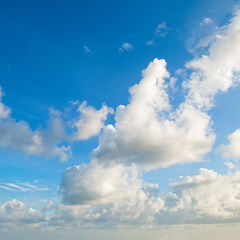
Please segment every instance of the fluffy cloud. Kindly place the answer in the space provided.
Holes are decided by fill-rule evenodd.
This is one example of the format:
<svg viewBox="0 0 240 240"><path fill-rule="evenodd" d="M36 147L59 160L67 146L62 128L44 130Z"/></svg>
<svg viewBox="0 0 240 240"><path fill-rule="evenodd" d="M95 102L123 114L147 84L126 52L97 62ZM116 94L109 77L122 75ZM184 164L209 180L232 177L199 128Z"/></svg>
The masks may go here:
<svg viewBox="0 0 240 240"><path fill-rule="evenodd" d="M30 125L26 122L21 120L17 122L11 115L11 109L2 103L2 98L3 94L0 87L0 147L5 148L12 148L27 154L40 156L46 158L52 158L59 157L61 161L66 161L71 153L71 149L70 146L60 145L63 140L71 141L76 141L89 139L90 137L98 135L100 131L104 126L104 122L107 118L108 114L113 112L113 110L105 105L99 110L94 109L93 107L89 106L84 102L79 106L78 111L80 114L80 118L68 121L73 125L70 126L71 130L67 136L65 132L67 127L61 116L60 112L50 109L50 117L46 129L40 129L32 130Z"/></svg>
<svg viewBox="0 0 240 240"><path fill-rule="evenodd" d="M240 48L239 44L240 40L240 13L239 11L233 19L232 19L230 24L225 27L221 34L216 35L208 51L209 55L204 55L191 61L186 64L186 67L193 70L189 80L185 81L184 86L189 92L186 98L186 101L195 106L199 108L203 108L208 109L212 107L214 103L213 100L215 95L221 92L225 92L231 87L236 85L240 80Z"/></svg>
<svg viewBox="0 0 240 240"><path fill-rule="evenodd" d="M73 123L73 128L77 130L78 131L73 132L71 136L68 138L75 141L80 140L89 139L90 137L98 135L100 131L104 126L104 123L107 118L108 113L113 113L113 110L105 105L99 110L97 110L90 106L89 105L88 107L86 102L84 102L79 106L78 111L80 115L79 119Z"/></svg>
<svg viewBox="0 0 240 240"><path fill-rule="evenodd" d="M75 166L67 169L63 174L59 192L61 196L63 204L59 204L55 217L51 219L54 222L62 220L65 222L72 222L76 221L79 224L93 223L93 222L113 224L117 225L123 223L148 223L153 221L155 213L159 211L163 206L163 202L158 195L158 186L153 184L148 184L140 179L139 173L135 166L125 166L121 165L103 166L94 161L93 162L79 166Z"/></svg>
<svg viewBox="0 0 240 240"><path fill-rule="evenodd" d="M37 130L33 131L30 127L27 122L23 121L17 121L9 115L4 118L0 119L0 146L6 148L12 147L14 149L25 153L31 155L35 155L42 156L47 158L60 157L60 161L66 161L70 152L70 147L62 146L61 147L57 146L64 135L64 129L62 121L59 117L54 111L50 111L50 119L46 130Z"/></svg>
<svg viewBox="0 0 240 240"><path fill-rule="evenodd" d="M31 208L27 209L24 203L16 200L17 199L13 199L2 204L0 204L0 226L3 225L3 226L8 224L12 225L17 224L31 224L40 223L46 221L46 220L43 214L38 211Z"/></svg>
<svg viewBox="0 0 240 240"><path fill-rule="evenodd" d="M138 173L135 167L130 167L119 165L113 165L108 167L101 165L94 161L90 163L72 167L67 169L64 173L62 177L60 188L60 194L62 198L63 203L70 204L81 204L92 203L96 204L105 203L110 203L120 201L125 198L136 194L136 193L141 187L141 181L138 177Z"/></svg>
<svg viewBox="0 0 240 240"><path fill-rule="evenodd" d="M169 101L169 74L166 69L166 61L155 59L142 74L143 78L140 83L130 88L130 103L126 106L120 105L117 109L115 119L115 125L110 125L106 126L103 133L99 138L99 145L93 152L93 156L100 161L104 162L137 163L143 167L150 168L164 167L178 163L195 162L201 160L206 153L210 151L215 140L215 136L211 129L211 117L206 113L214 104L214 98L217 93L226 91L231 87L236 85L240 79L239 73L240 69L240 49L239 45L240 39L240 11L232 20L228 26L225 26L221 36L218 35L212 43L209 49L209 54L193 60L187 63L186 67L191 70L190 76L184 81L183 85L186 91L185 100L174 110Z"/></svg>
<svg viewBox="0 0 240 240"><path fill-rule="evenodd" d="M212 170L204 169L200 169L199 175L182 177L176 182L169 185L173 188L173 192L168 194L167 198L165 200L164 208L158 214L158 223L211 223L239 221L240 219L240 171L225 175L221 175Z"/></svg>
<svg viewBox="0 0 240 240"><path fill-rule="evenodd" d="M218 149L218 151L222 153L224 158L232 158L239 159L240 157L240 129L235 130L233 133L228 136L229 144L230 145L221 145Z"/></svg>
<svg viewBox="0 0 240 240"><path fill-rule="evenodd" d="M166 68L166 61L155 59L143 73L143 79L137 84L130 88L130 92L131 96L129 105L125 106L121 105L117 108L115 119L116 121L115 126L109 125L105 128L103 133L99 138L99 147L93 151L93 156L101 162L113 161L123 163L130 163L135 162L144 167L151 168L162 166L167 166L182 162L190 162L199 161L204 154L211 150L215 137L211 132L210 125L210 117L205 113L197 109L192 105L185 103L180 106L175 112L169 102L168 91L168 82L165 80L169 78L169 74Z"/></svg>

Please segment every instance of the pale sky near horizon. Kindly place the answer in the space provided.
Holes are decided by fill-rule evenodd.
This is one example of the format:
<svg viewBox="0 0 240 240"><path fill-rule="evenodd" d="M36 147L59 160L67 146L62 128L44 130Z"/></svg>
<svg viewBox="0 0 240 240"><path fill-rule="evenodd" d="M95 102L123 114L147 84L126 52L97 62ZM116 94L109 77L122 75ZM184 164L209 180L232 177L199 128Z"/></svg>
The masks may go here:
<svg viewBox="0 0 240 240"><path fill-rule="evenodd" d="M10 1L0 3L1 34L0 43L0 240L55 239L125 239L198 240L202 239L237 240L239 235L240 211L240 172L239 168L240 150L240 74L240 10L238 1L205 1L156 1L84 1L78 0L63 1Z"/></svg>

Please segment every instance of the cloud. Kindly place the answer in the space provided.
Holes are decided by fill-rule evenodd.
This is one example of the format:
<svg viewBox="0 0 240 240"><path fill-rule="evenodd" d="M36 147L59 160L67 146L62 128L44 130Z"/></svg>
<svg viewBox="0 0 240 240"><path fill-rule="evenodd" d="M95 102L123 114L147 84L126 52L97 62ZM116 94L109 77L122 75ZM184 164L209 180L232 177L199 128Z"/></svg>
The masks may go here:
<svg viewBox="0 0 240 240"><path fill-rule="evenodd" d="M67 169L64 173L61 181L59 193L62 198L62 202L66 204L90 204L111 203L115 202L120 201L125 198L136 194L136 193L141 187L141 181L138 177L138 172L135 167L129 167L121 165L114 165L106 167L94 161L88 164L83 164L79 166L75 166Z"/></svg>
<svg viewBox="0 0 240 240"><path fill-rule="evenodd" d="M155 44L156 43L152 40L150 40L146 42L147 47L148 46L151 46Z"/></svg>
<svg viewBox="0 0 240 240"><path fill-rule="evenodd" d="M117 165L105 166L100 164L93 160L91 163L72 167L67 169L63 174L59 191L63 204L59 205L54 217L52 219L53 222L62 220L65 222L76 222L76 224L97 223L107 223L110 225L126 224L127 222L131 223L142 223L151 222L154 218L154 214L160 210L163 206L163 202L158 195L158 186L154 184L149 184L141 180L138 169L133 165L129 166Z"/></svg>
<svg viewBox="0 0 240 240"><path fill-rule="evenodd" d="M239 66L240 58L240 48L239 44L240 36L240 13L239 11L231 21L229 25L225 26L225 28L221 35L216 35L214 40L210 46L208 51L208 55L204 55L189 62L186 65L187 68L193 71L190 77L190 80L185 81L184 86L189 92L185 100L198 108L203 108L210 109L214 104L214 99L215 95L221 92L226 92L229 88L234 86L239 83L240 79L240 64Z"/></svg>
<svg viewBox="0 0 240 240"><path fill-rule="evenodd" d="M229 144L227 145L222 145L218 147L217 151L221 152L224 158L231 158L240 159L240 129L238 129L232 133L228 136Z"/></svg>
<svg viewBox="0 0 240 240"><path fill-rule="evenodd" d="M92 53L91 49L87 46L83 46L84 52L87 53Z"/></svg>
<svg viewBox="0 0 240 240"><path fill-rule="evenodd" d="M128 43L123 43L121 48L119 48L119 51L122 52L132 50L133 48L132 44Z"/></svg>
<svg viewBox="0 0 240 240"><path fill-rule="evenodd" d="M161 166L165 167L174 164L178 163L199 161L204 154L211 150L215 137L210 128L211 121L209 116L187 103L181 104L177 110L173 111L169 101L168 91L169 83L169 74L166 68L166 61L155 59L142 74L143 78L140 82L129 89L131 95L130 102L127 106L119 105L116 111L115 118L116 122L114 126L110 125L106 126L99 138L99 145L93 152L93 157L103 162L136 163L145 168L156 168Z"/></svg>
<svg viewBox="0 0 240 240"><path fill-rule="evenodd" d="M240 172L238 171L232 174L222 175L212 170L205 169L201 168L199 172L199 175L182 177L176 182L169 185L173 188L173 192L168 194L167 198L165 200L164 208L158 214L158 223L168 223L172 224L191 223L208 223L235 222L240 222Z"/></svg>
<svg viewBox="0 0 240 240"><path fill-rule="evenodd" d="M1 204L0 205L0 226L8 225L9 226L14 226L15 224L19 225L24 224L37 224L43 222L47 221L46 220L43 214L40 212L31 208L27 209L24 203L15 199L14 199Z"/></svg>
<svg viewBox="0 0 240 240"><path fill-rule="evenodd" d="M162 24L158 24L157 28L155 30L155 35L159 36L160 37L165 37L169 29L166 24L165 22L160 23Z"/></svg>
<svg viewBox="0 0 240 240"><path fill-rule="evenodd" d="M170 75L166 69L166 61L155 59L142 74L143 78L139 83L130 88L130 100L127 106L119 105L116 111L115 118L115 124L106 126L99 138L99 145L93 152L93 157L103 162L136 163L145 168L153 168L164 167L179 163L183 163L201 161L204 155L210 151L215 140L215 135L211 128L212 122L210 117L207 112L210 108L214 106L214 97L221 92L226 92L229 88L234 86L239 83L240 77L239 73L240 69L240 49L239 45L240 35L240 13L237 14L225 29L220 37L216 37L210 46L208 55L204 55L191 61L186 64L186 68L191 71L189 77L183 82L183 86L186 92L184 101L174 108L169 101L169 88L171 84L169 82Z"/></svg>
<svg viewBox="0 0 240 240"><path fill-rule="evenodd" d="M9 114L11 110L4 110L8 112L8 113L5 117L0 119L0 146L4 148L12 148L19 151L23 152L29 155L36 155L48 158L59 157L61 161L66 161L71 150L69 146L57 146L62 138L64 137L64 127L61 119L58 114L50 109L50 119L45 130L40 129L33 131L30 127L27 122L23 121L17 121ZM9 109L8 108L4 106L5 109Z"/></svg>
<svg viewBox="0 0 240 240"><path fill-rule="evenodd" d="M35 155L47 158L53 158L58 157L63 162L67 160L71 154L71 147L61 144L64 140L71 141L69 142L89 139L90 137L98 135L100 131L104 126L104 121L106 120L109 113L113 113L113 110L105 105L99 110L94 109L93 107L89 106L84 102L79 106L78 111L80 114L79 118L75 119L68 116L67 120L62 118L62 113L51 108L49 110L49 119L46 124L47 126L45 129L39 128L32 130L30 125L24 120L16 121L11 115L11 109L3 104L2 99L3 94L0 87L0 147L5 148L11 148L29 155ZM74 101L74 105L78 105L78 101ZM66 122L70 123L70 130L66 123ZM68 132L66 135L66 129Z"/></svg>
<svg viewBox="0 0 240 240"><path fill-rule="evenodd" d="M34 185L30 183L24 182L18 182L16 183L0 183L0 188L11 191L27 192L30 191L47 191L50 189L46 187L41 187Z"/></svg>
<svg viewBox="0 0 240 240"><path fill-rule="evenodd" d="M78 113L79 111L80 115L79 119L73 122L72 127L74 129L70 136L68 136L69 139L73 141L84 140L91 138L90 137L98 135L100 131L104 126L104 123L107 118L108 113L113 113L113 109L109 108L105 105L99 110L97 110L91 106L87 106L87 104L85 100L78 108Z"/></svg>
<svg viewBox="0 0 240 240"><path fill-rule="evenodd" d="M204 18L200 24L202 26L204 25L208 25L214 22L213 21L211 18L205 17L207 18Z"/></svg>

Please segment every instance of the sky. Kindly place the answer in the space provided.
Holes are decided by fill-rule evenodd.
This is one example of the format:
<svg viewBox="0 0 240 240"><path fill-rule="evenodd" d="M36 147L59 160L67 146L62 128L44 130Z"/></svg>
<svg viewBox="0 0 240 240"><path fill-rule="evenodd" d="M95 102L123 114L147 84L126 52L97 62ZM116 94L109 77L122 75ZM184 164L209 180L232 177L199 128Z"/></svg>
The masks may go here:
<svg viewBox="0 0 240 240"><path fill-rule="evenodd" d="M183 240L222 239L237 240L239 235L240 217L240 105L240 2L232 0L184 1L169 0L109 1L83 0L21 1L10 0L0 2L0 206L0 240L57 239L89 240L94 239L138 239Z"/></svg>

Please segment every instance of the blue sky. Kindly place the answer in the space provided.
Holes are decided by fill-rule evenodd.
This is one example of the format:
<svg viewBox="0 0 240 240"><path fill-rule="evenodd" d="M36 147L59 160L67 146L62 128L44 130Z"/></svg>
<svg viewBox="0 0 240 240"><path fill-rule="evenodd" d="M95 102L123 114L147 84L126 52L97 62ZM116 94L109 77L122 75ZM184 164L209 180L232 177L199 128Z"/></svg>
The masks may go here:
<svg viewBox="0 0 240 240"><path fill-rule="evenodd" d="M62 227L62 233L76 239L80 235L84 239L94 239L98 233L101 240L112 234L117 239L124 237L128 239L143 237L149 234L154 240L159 233L163 239L170 240L178 236L188 240L194 234L221 239L222 235L205 229L206 225L217 226L222 232L226 223L234 234L228 234L228 240L236 239L240 220L240 174L238 161L240 157L240 111L239 107L240 53L238 41L240 37L240 15L238 1L158 1L87 1L9 1L1 3L0 12L0 180L0 232L6 239L26 239L46 230L46 237L58 238L57 229ZM188 233L186 226L190 223L195 224ZM69 234L69 228L75 230ZM133 226L135 233L129 225Z"/></svg>

